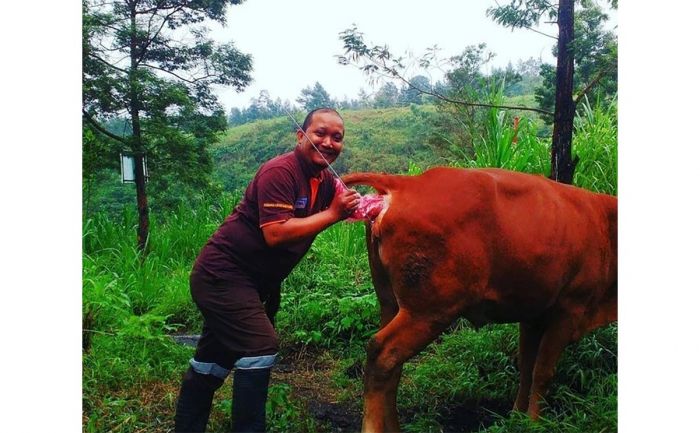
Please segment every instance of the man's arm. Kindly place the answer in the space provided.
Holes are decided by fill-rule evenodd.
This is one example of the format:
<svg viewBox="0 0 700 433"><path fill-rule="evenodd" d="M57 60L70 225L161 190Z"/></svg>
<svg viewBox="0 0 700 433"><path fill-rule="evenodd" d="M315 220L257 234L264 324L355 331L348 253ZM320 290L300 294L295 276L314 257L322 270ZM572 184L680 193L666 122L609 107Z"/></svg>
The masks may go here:
<svg viewBox="0 0 700 433"><path fill-rule="evenodd" d="M280 223L269 224L262 227L263 236L268 246L273 247L295 242L315 235L331 225L349 216L359 203L360 197L359 193L353 190L346 190L336 195L328 209L307 217L299 218L292 218Z"/></svg>

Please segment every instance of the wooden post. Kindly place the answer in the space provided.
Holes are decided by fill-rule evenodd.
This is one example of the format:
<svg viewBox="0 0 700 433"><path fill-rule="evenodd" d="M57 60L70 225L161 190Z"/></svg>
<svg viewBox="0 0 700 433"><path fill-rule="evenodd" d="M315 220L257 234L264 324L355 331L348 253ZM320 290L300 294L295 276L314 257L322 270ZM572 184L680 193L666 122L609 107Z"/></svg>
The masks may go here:
<svg viewBox="0 0 700 433"><path fill-rule="evenodd" d="M135 180L138 212L139 218L139 222L137 230L137 245L140 251L145 251L147 241L149 232L149 213L146 190L145 165L144 153L136 153L134 166L135 172Z"/></svg>

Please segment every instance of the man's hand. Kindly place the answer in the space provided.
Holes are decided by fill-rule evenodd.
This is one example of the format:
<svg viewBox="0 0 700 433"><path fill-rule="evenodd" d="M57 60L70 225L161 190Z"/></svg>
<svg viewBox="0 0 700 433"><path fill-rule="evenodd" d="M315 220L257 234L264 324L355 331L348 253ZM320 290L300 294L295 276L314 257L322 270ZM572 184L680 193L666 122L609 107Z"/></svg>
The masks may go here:
<svg viewBox="0 0 700 433"><path fill-rule="evenodd" d="M357 191L350 189L352 190L347 190L337 191L329 208L332 213L337 216L337 220L341 220L350 216L360 203L360 195Z"/></svg>

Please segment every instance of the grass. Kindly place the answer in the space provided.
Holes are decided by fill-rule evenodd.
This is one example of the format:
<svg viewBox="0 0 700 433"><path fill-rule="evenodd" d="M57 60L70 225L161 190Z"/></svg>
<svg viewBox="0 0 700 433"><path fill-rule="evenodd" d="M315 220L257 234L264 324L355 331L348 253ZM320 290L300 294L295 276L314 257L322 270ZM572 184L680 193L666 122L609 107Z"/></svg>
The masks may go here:
<svg viewBox="0 0 700 433"><path fill-rule="evenodd" d="M237 197L225 195L216 200L204 200L152 216L148 255L144 257L135 249L136 215L130 206L119 213L101 213L85 218L83 232L83 317L84 337L83 368L83 429L87 432L164 432L170 430L180 378L194 350L174 343L169 333L198 333L202 322L189 294L188 275L197 252L236 203ZM617 325L600 329L568 348L562 356L539 423L509 412L518 385L516 325L492 325L477 331L462 322L405 365L399 396L399 409L406 432L439 432L457 428L486 432L614 432L617 428ZM366 341L378 328L378 307L369 273L363 223L339 223L320 234L307 255L283 285L282 305L276 321L285 356L300 351L322 351L334 359L333 391L347 406L358 407L362 392L362 368ZM574 183L598 191L616 193L616 107L600 108L586 105L577 121L573 152L581 157ZM516 133L511 119L496 110L488 113L487 132L476 147L476 160L461 161L472 166L497 166L534 172L546 170L548 146L536 136L534 125L523 118ZM306 412L304 403L288 382L275 382L270 390L268 408L270 432L329 432L333 427L320 423ZM230 379L216 394L209 431L224 431L229 427ZM412 175L428 165L419 160L406 166Z"/></svg>
<svg viewBox="0 0 700 433"><path fill-rule="evenodd" d="M579 108L579 113L575 119L575 125L576 133L573 140L572 147L573 154L580 158L577 168L574 174L574 184L594 191L617 195L617 104L615 100L608 108L598 105L592 106L586 98Z"/></svg>

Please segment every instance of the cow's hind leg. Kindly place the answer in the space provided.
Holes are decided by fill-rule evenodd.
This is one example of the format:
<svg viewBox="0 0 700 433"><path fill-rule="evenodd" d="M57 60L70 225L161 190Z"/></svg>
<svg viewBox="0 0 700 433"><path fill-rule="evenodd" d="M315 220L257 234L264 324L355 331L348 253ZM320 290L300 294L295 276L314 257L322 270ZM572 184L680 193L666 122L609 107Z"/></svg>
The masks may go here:
<svg viewBox="0 0 700 433"><path fill-rule="evenodd" d="M397 406L397 390L401 375L402 369L402 364L398 364L392 371L387 381L387 392L385 396L384 413L384 422L386 431L399 431L399 427ZM383 286L375 283L380 306L380 330L385 328L394 318L397 315L398 307L390 285Z"/></svg>
<svg viewBox="0 0 700 433"><path fill-rule="evenodd" d="M535 420L539 418L540 406L540 402L544 397L547 387L553 376L555 371L556 365L565 347L574 340L575 328L576 321L572 316L565 314L561 314L555 316L547 322L544 332L541 339L532 375L532 383L528 408L528 415Z"/></svg>
<svg viewBox="0 0 700 433"><path fill-rule="evenodd" d="M379 255L379 240L371 235L371 226L368 222L366 225L366 239L370 269L376 295L378 299L380 307L380 329L384 328L398 313L398 304L392 287L390 278L385 268L382 264Z"/></svg>
<svg viewBox="0 0 700 433"><path fill-rule="evenodd" d="M385 411L385 406L390 398L395 400L401 368L404 362L416 354L432 341L448 326L451 321L439 321L424 317L414 316L403 309L398 314L370 340L367 350L367 365L365 371L364 396L364 410L362 432L369 433L391 431L398 431L398 424L395 413L395 407L393 416L389 416ZM394 418L390 424L386 422L388 418Z"/></svg>
<svg viewBox="0 0 700 433"><path fill-rule="evenodd" d="M387 391L385 395L384 412L384 423L386 431L390 432L399 431L399 427L397 405L397 391L402 371L403 364L401 363L393 368L387 380ZM393 304L380 302L381 314L381 326L380 330L385 328L397 314L398 308L395 302Z"/></svg>
<svg viewBox="0 0 700 433"><path fill-rule="evenodd" d="M517 396L514 405L514 410L524 412L528 409L529 399L532 383L533 371L544 329L540 326L535 324L521 322L519 326L519 351L518 364L520 376L519 386Z"/></svg>
<svg viewBox="0 0 700 433"><path fill-rule="evenodd" d="M392 288L390 279L385 269L381 263L378 250L379 244L379 240L371 235L371 226L368 222L366 225L366 238L368 249L368 255L373 283L380 307L380 330L384 328L395 317L398 312L398 304ZM384 424L387 431L399 431L398 414L396 404L396 392L401 375L402 365L395 367L387 381L387 392L385 397L384 410Z"/></svg>

